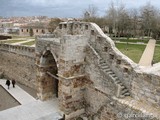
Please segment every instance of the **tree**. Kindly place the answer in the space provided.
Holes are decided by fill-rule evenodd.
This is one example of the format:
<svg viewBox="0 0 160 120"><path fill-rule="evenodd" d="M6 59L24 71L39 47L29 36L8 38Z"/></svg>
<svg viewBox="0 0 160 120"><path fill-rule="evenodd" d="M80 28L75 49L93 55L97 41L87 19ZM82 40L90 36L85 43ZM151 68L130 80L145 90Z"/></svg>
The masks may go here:
<svg viewBox="0 0 160 120"><path fill-rule="evenodd" d="M109 9L106 12L106 18L111 31L110 32L110 33L114 33L115 38L117 35L120 36L126 34L128 32L129 28L130 21L128 11L126 10L124 5L122 4L119 5L121 6L115 6L113 2L110 5Z"/></svg>
<svg viewBox="0 0 160 120"><path fill-rule="evenodd" d="M139 21L138 10L134 8L135 9L130 9L129 13L130 21L131 19L130 23L130 27L131 33L132 33L134 37L138 35L138 32L137 32L139 29Z"/></svg>
<svg viewBox="0 0 160 120"><path fill-rule="evenodd" d="M156 20L156 16L158 16L158 14L156 13L158 13L156 8L153 6L148 2L146 5L141 8L141 29L143 30L144 34L144 35L149 36L151 36L151 32L152 33L156 23L155 24Z"/></svg>
<svg viewBox="0 0 160 120"><path fill-rule="evenodd" d="M110 31L108 32L111 33L115 33L115 37L117 32L116 31L117 14L117 11L113 2L112 1L109 8L106 12L106 16L107 22L109 26Z"/></svg>
<svg viewBox="0 0 160 120"><path fill-rule="evenodd" d="M103 17L98 17L97 14L98 8L97 7L93 5L89 5L88 9L86 9L83 13L83 21L96 23L98 25L102 28L104 28L106 25L106 19Z"/></svg>
<svg viewBox="0 0 160 120"><path fill-rule="evenodd" d="M131 35L130 30L130 20L128 12L125 8L126 7L122 4L118 7L117 16L117 28L118 36L121 37L119 36L131 37L128 35Z"/></svg>
<svg viewBox="0 0 160 120"><path fill-rule="evenodd" d="M58 18L52 18L48 25L49 32L52 33L53 33L56 28L59 24L61 21L62 23L62 20Z"/></svg>
<svg viewBox="0 0 160 120"><path fill-rule="evenodd" d="M89 5L88 8L89 9L86 9L83 13L83 17L84 19L95 18L97 17L97 13L98 9L97 7L93 5Z"/></svg>

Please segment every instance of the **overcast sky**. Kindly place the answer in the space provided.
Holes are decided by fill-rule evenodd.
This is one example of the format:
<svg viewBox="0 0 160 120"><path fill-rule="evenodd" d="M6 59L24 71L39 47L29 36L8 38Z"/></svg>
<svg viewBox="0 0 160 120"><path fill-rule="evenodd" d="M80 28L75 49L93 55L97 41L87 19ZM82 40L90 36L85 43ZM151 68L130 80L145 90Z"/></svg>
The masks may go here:
<svg viewBox="0 0 160 120"><path fill-rule="evenodd" d="M149 0L4 0L0 0L0 16L8 17L11 16L35 16L42 15L52 17L81 17L84 10L87 9L90 4L95 5L98 9L98 13L99 15L103 15L110 4L111 1L113 1L117 6L117 3L121 3L122 2L125 6L127 8L133 8L142 6L146 4ZM150 3L155 6L157 7L160 6L160 0L150 0Z"/></svg>

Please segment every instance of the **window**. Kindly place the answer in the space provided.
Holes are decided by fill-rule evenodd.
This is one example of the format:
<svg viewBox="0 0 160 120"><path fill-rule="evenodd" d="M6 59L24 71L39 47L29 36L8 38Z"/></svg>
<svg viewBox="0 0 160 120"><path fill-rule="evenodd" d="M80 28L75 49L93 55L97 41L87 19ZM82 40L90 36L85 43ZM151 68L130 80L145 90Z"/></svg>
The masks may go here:
<svg viewBox="0 0 160 120"><path fill-rule="evenodd" d="M45 32L42 28L42 32L44 35Z"/></svg>
<svg viewBox="0 0 160 120"><path fill-rule="evenodd" d="M108 52L108 47L104 47L104 51L107 52Z"/></svg>
<svg viewBox="0 0 160 120"><path fill-rule="evenodd" d="M114 55L112 54L110 54L110 59L114 60L112 59L114 59Z"/></svg>
<svg viewBox="0 0 160 120"><path fill-rule="evenodd" d="M67 24L64 24L64 28L67 28Z"/></svg>
<svg viewBox="0 0 160 120"><path fill-rule="evenodd" d="M117 64L121 64L121 60L117 60Z"/></svg>
<svg viewBox="0 0 160 120"><path fill-rule="evenodd" d="M59 29L62 29L62 24L59 24Z"/></svg>
<svg viewBox="0 0 160 120"><path fill-rule="evenodd" d="M95 34L94 30L91 30L91 35L94 35Z"/></svg>
<svg viewBox="0 0 160 120"><path fill-rule="evenodd" d="M130 72L129 71L128 68L124 68L123 72L124 71L126 73Z"/></svg>
<svg viewBox="0 0 160 120"><path fill-rule="evenodd" d="M88 25L85 25L85 30L88 30Z"/></svg>

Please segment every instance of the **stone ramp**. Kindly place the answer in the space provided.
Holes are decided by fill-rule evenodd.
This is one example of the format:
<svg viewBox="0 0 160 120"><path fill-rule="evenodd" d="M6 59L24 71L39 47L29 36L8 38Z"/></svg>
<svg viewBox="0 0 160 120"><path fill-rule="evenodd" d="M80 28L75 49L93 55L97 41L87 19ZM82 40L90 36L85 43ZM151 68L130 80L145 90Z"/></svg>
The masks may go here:
<svg viewBox="0 0 160 120"><path fill-rule="evenodd" d="M155 48L156 40L152 39L150 40L149 41L143 53L139 62L139 65L144 66L151 66L152 64L153 57Z"/></svg>
<svg viewBox="0 0 160 120"><path fill-rule="evenodd" d="M29 104L23 105L6 110L0 112L0 120L57 120L61 118L62 118L62 117L59 112L58 109L58 101L57 99L53 100L55 99L49 101L43 102L38 100Z"/></svg>
<svg viewBox="0 0 160 120"><path fill-rule="evenodd" d="M20 86L15 85L15 88L12 87L12 85L10 85L10 89L6 89L8 88L6 84L5 86L6 80L4 79L0 79L0 83L3 87L4 88L5 88L7 92L11 94L21 105L27 104L31 102L36 101L36 99L34 98L26 92L19 87Z"/></svg>

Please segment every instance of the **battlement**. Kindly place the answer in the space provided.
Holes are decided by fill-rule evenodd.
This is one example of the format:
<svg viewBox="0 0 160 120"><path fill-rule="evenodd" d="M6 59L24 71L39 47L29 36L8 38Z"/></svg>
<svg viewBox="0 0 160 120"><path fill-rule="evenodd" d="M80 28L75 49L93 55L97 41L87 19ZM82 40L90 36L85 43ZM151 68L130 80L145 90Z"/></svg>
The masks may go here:
<svg viewBox="0 0 160 120"><path fill-rule="evenodd" d="M4 44L0 44L0 50L9 52L21 55L34 58L35 56L35 48L33 47L29 47L20 45L16 45Z"/></svg>

